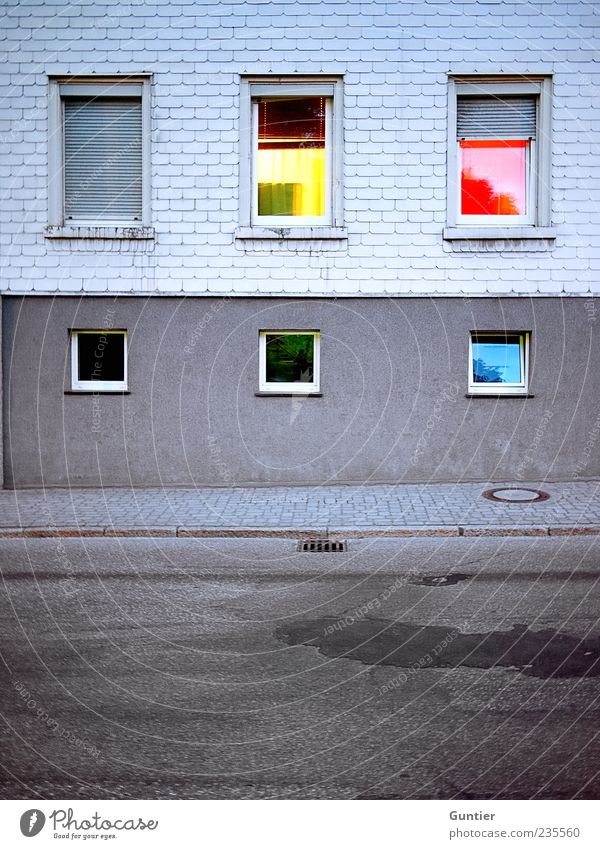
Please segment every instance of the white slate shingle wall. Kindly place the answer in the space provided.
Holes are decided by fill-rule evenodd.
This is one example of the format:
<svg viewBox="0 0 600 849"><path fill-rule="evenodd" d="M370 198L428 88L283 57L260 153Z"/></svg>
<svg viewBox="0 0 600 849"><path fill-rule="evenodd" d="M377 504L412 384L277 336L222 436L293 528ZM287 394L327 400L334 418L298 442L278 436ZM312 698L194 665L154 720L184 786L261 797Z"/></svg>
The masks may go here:
<svg viewBox="0 0 600 849"><path fill-rule="evenodd" d="M4 292L372 295L581 294L600 292L600 17L589 2L369 2L184 2L41 2L37 0L8 0L0 26L1 119L0 270ZM550 73L554 74L552 219L558 235L554 244L445 243L447 73ZM239 73L344 74L344 188L347 243L242 242L234 237L238 225ZM152 73L152 223L157 234L154 241L48 240L43 234L48 222L47 74Z"/></svg>

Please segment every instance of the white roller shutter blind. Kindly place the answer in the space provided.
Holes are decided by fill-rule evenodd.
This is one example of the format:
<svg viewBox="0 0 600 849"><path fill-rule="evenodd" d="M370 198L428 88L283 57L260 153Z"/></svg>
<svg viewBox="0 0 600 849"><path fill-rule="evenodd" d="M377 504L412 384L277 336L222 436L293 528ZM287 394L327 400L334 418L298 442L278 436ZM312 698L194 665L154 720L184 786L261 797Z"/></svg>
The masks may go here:
<svg viewBox="0 0 600 849"><path fill-rule="evenodd" d="M64 98L64 148L65 218L75 220L99 220L138 221L142 219L142 111L140 99L99 97L91 99Z"/></svg>
<svg viewBox="0 0 600 849"><path fill-rule="evenodd" d="M533 96L508 96L504 97L486 96L459 96L457 104L457 139L503 139L513 139L536 138L536 110L537 98Z"/></svg>

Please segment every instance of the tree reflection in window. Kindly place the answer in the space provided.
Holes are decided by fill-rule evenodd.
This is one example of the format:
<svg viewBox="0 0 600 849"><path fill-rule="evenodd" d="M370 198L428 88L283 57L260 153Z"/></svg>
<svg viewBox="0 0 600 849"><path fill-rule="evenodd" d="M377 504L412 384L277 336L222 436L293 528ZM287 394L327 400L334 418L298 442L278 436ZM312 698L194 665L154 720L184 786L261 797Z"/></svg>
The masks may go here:
<svg viewBox="0 0 600 849"><path fill-rule="evenodd" d="M267 382L283 383L309 383L313 382L314 348L314 334L280 334L280 335L266 335L266 376Z"/></svg>
<svg viewBox="0 0 600 849"><path fill-rule="evenodd" d="M516 215L521 214L512 195L505 194L497 194L488 180L475 178L470 171L466 170L462 176L462 214L481 215L485 214Z"/></svg>
<svg viewBox="0 0 600 849"><path fill-rule="evenodd" d="M476 383L498 383L503 382L502 374L499 369L488 365L482 359L478 358L473 360L473 378Z"/></svg>

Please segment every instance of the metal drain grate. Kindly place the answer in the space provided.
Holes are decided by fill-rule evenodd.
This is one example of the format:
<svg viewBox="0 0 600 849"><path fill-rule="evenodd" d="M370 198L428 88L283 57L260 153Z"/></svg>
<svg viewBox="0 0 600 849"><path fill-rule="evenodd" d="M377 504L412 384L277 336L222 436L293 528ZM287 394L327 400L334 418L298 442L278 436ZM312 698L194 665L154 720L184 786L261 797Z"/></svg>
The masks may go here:
<svg viewBox="0 0 600 849"><path fill-rule="evenodd" d="M324 539L307 539L298 541L297 550L301 552L315 552L322 553L343 552L347 550L347 541Z"/></svg>

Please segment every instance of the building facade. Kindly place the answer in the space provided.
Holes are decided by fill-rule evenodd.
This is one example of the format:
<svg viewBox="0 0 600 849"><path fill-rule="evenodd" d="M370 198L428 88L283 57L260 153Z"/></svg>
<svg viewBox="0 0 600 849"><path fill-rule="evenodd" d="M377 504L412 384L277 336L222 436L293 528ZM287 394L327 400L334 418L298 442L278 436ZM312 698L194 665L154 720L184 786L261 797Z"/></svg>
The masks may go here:
<svg viewBox="0 0 600 849"><path fill-rule="evenodd" d="M5 487L103 485L212 485L594 478L600 475L600 113L599 20L586 2L318 2L38 3L22 0L8 7L3 23L0 263L2 294L3 458Z"/></svg>

